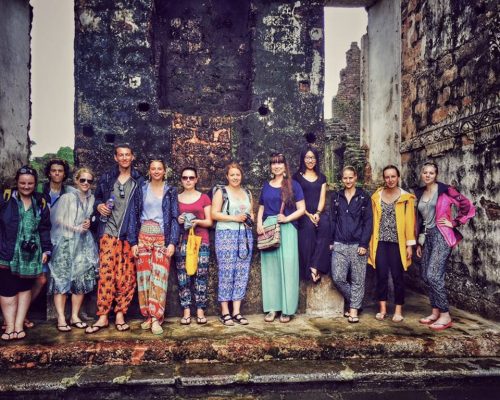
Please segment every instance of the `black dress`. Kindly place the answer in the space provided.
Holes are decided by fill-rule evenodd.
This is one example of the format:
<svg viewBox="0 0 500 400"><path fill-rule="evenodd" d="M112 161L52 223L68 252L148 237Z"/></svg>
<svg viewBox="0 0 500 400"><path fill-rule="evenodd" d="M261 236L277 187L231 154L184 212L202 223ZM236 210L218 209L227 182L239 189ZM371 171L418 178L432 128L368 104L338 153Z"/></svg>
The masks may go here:
<svg viewBox="0 0 500 400"><path fill-rule="evenodd" d="M308 216L304 215L299 220L298 238L299 250L300 272L301 279L311 279L311 275L310 268L315 268L322 274L327 274L330 269L330 252L329 248L330 242L330 221L327 214L322 213L317 228L311 221ZM309 213L314 214L317 210L321 192L321 187L326 181L326 177L322 174L313 182L308 181L298 171L293 177L300 185L303 189L306 209Z"/></svg>

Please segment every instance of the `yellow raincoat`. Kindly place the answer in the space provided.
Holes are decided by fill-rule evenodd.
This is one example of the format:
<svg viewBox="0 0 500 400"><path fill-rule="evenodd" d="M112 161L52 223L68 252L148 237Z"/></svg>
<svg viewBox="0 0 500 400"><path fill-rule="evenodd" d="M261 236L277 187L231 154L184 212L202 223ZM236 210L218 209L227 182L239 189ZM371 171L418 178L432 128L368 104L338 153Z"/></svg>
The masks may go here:
<svg viewBox="0 0 500 400"><path fill-rule="evenodd" d="M401 259L405 272L413 261L407 259L407 254L406 247L411 246L416 244L415 235L415 202L416 196L401 189L401 196L396 202L395 208L397 231ZM373 231L370 243L370 249L368 263L376 269L376 255L378 244L381 215L382 215L381 201L381 193L383 188L380 188L371 196L373 213Z"/></svg>

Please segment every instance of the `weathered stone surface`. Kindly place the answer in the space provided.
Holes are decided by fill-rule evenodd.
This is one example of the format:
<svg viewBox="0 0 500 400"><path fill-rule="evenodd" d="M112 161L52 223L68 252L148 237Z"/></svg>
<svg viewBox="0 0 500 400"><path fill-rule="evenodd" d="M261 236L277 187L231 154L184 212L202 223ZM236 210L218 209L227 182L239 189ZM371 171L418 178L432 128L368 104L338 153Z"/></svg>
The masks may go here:
<svg viewBox="0 0 500 400"><path fill-rule="evenodd" d="M361 68L361 52L356 42L352 42L350 49L346 53L346 67L340 71L340 79L337 94L332 100L332 118L325 121L325 158L323 164L328 183L338 186L342 167L349 165L354 166L358 173L358 180L363 183L366 159L365 150L361 148L360 139L360 118L361 106L360 102Z"/></svg>
<svg viewBox="0 0 500 400"><path fill-rule="evenodd" d="M359 324L349 324L345 318L337 318L300 315L287 324L263 322L263 315L249 316L249 326L224 327L216 318L210 317L207 325L180 326L178 318L168 319L164 326L165 332L160 338L140 329L138 321L132 321L132 330L121 334L111 327L94 335L87 335L80 330L67 334L58 334L54 324L38 324L36 328L28 332L28 336L24 341L4 344L0 353L0 366L6 369L50 366L105 365L141 365L178 362L184 363L243 362L287 360L339 360L349 358L378 358L467 357L500 357L500 332L498 324L453 308L454 327L444 332L432 332L428 327L418 323L419 318L429 312L426 299L420 295L412 295L407 299L405 321L399 325L388 320L381 322L374 319L375 307L365 307Z"/></svg>
<svg viewBox="0 0 500 400"><path fill-rule="evenodd" d="M466 239L453 250L448 264L447 285L450 301L467 309L497 319L500 315L500 278L497 252L500 235L496 214L500 198L498 186L500 171L498 165L499 149L500 115L498 44L499 31L498 18L498 2L485 0L473 4L441 1L430 2L418 1L402 1L402 55L403 109L402 146L403 176L406 187L413 187L419 184L420 165L431 157L440 165L439 180L454 185L477 206L477 215L467 226L458 228ZM412 286L425 289L419 276L418 268L410 268ZM415 31L417 40L410 40Z"/></svg>
<svg viewBox="0 0 500 400"><path fill-rule="evenodd" d="M29 146L28 129L31 109L30 102L30 46L31 8L28 2L21 0L1 1L0 24L0 169L0 188L10 185L17 169L28 162Z"/></svg>
<svg viewBox="0 0 500 400"><path fill-rule="evenodd" d="M238 6L226 1L203 4L197 1L170 1L156 2L149 0L115 2L90 2L77 0L76 5L76 122L77 128L76 151L78 164L92 164L98 172L112 164L112 145L121 141L130 142L137 150L138 166L143 169L148 157L162 155L172 167L175 177L186 164L193 164L203 172L199 187L208 188L222 179L222 166L232 158L240 159L247 173L247 182L258 188L267 176L267 161L270 150L286 151L295 166L295 157L304 142L301 136L314 130L321 137L323 74L323 15L322 2L238 2Z"/></svg>

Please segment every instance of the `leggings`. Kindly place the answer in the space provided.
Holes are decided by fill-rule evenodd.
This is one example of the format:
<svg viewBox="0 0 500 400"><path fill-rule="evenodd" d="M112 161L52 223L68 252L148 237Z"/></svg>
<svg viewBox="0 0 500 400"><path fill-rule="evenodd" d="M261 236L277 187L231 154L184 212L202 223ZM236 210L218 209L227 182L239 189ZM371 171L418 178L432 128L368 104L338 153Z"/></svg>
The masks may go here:
<svg viewBox="0 0 500 400"><path fill-rule="evenodd" d="M388 287L389 271L391 275L394 287L394 300L396 305L403 305L404 303L405 292L404 281L404 271L401 259L399 247L399 243L385 242L382 241L378 243L376 258L377 296L379 301L387 301L388 297Z"/></svg>

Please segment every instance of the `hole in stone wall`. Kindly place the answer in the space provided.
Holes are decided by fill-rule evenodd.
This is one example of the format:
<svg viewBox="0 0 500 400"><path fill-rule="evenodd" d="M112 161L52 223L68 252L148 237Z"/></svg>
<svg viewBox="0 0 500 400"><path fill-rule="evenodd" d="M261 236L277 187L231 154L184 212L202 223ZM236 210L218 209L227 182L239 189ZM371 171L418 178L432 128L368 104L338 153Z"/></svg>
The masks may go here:
<svg viewBox="0 0 500 400"><path fill-rule="evenodd" d="M82 134L86 137L93 137L94 135L94 130L92 126L87 125L82 127Z"/></svg>
<svg viewBox="0 0 500 400"><path fill-rule="evenodd" d="M267 106L263 105L261 105L258 109L258 111L261 116L265 116L269 114L269 108Z"/></svg>
<svg viewBox="0 0 500 400"><path fill-rule="evenodd" d="M299 81L299 91L302 92L309 92L310 90L310 82L307 80L303 80Z"/></svg>
<svg viewBox="0 0 500 400"><path fill-rule="evenodd" d="M142 102L138 104L137 109L138 111L142 112L146 112L150 110L150 104L146 102Z"/></svg>
<svg viewBox="0 0 500 400"><path fill-rule="evenodd" d="M114 143L116 139L116 135L111 133L108 133L104 135L105 141L107 143Z"/></svg>
<svg viewBox="0 0 500 400"><path fill-rule="evenodd" d="M304 136L307 142L311 144L316 142L316 134L311 132L310 133L306 133Z"/></svg>

